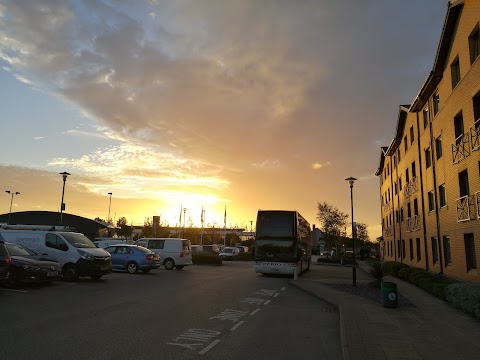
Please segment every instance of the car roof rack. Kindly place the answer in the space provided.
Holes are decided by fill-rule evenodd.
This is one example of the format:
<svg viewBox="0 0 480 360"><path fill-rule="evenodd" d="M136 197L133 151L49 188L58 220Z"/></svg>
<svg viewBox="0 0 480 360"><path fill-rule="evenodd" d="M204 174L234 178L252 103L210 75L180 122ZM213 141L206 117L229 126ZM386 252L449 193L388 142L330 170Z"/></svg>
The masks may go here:
<svg viewBox="0 0 480 360"><path fill-rule="evenodd" d="M9 230L20 230L53 231L74 231L74 228L67 226L45 225L28 225L16 224L12 225L4 223L0 223L0 229Z"/></svg>

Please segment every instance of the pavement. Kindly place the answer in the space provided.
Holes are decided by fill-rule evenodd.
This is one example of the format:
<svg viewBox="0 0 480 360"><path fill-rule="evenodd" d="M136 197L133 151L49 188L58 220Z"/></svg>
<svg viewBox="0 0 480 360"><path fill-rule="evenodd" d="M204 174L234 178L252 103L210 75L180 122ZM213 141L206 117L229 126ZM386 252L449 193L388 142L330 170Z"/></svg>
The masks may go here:
<svg viewBox="0 0 480 360"><path fill-rule="evenodd" d="M480 321L469 315L452 307L446 302L431 295L417 287L394 277L386 276L383 280L397 283L397 294L407 299L408 306L399 304L396 308L388 308L379 303L345 291L336 290L331 286L341 284L353 286L352 266L318 264L316 258L309 271L290 283L338 307L339 315L343 360L354 360L373 359L377 360L418 359L450 359L480 359ZM373 279L369 272L369 265L363 261L358 261L357 270L357 288L368 286Z"/></svg>

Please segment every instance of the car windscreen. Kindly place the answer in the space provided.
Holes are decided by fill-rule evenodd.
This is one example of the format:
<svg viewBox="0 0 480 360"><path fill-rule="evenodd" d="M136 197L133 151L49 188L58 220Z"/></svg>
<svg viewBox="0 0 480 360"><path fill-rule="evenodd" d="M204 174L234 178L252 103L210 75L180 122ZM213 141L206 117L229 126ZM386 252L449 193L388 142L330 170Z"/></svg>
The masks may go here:
<svg viewBox="0 0 480 360"><path fill-rule="evenodd" d="M82 234L76 233L62 233L63 237L73 246L77 248L96 248L96 247L92 241Z"/></svg>
<svg viewBox="0 0 480 360"><path fill-rule="evenodd" d="M35 255L35 253L28 249L18 245L14 244L10 244L6 243L5 245L11 257L12 256L30 256Z"/></svg>
<svg viewBox="0 0 480 360"><path fill-rule="evenodd" d="M233 253L233 248L225 248L223 251L223 253Z"/></svg>

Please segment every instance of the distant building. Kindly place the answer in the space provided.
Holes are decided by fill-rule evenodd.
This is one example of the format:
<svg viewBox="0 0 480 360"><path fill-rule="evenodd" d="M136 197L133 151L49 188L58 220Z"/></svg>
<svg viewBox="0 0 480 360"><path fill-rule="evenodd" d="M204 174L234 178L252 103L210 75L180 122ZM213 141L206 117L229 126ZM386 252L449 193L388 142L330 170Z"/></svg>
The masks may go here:
<svg viewBox="0 0 480 360"><path fill-rule="evenodd" d="M443 30L432 70L411 105L400 105L394 139L389 146L381 149L379 166L376 173L380 180L382 235L380 242L381 256L386 260L399 262L466 281L480 282L480 274L477 270L480 251L480 50L479 24L480 20L480 1L476 0L449 1Z"/></svg>
<svg viewBox="0 0 480 360"><path fill-rule="evenodd" d="M313 249L318 249L319 252L322 253L324 252L326 243L324 233L314 225L313 224L312 234L313 244L312 242Z"/></svg>

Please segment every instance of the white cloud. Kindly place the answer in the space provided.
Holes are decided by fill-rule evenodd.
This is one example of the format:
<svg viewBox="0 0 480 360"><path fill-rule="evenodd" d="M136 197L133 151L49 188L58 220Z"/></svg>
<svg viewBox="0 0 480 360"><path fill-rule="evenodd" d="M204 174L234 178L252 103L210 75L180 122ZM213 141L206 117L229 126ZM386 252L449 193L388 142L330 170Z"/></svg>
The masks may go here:
<svg viewBox="0 0 480 360"><path fill-rule="evenodd" d="M329 162L322 163L324 164L316 162L311 165L312 169L317 170L318 170L326 166L332 165L331 164L331 162L327 161Z"/></svg>

